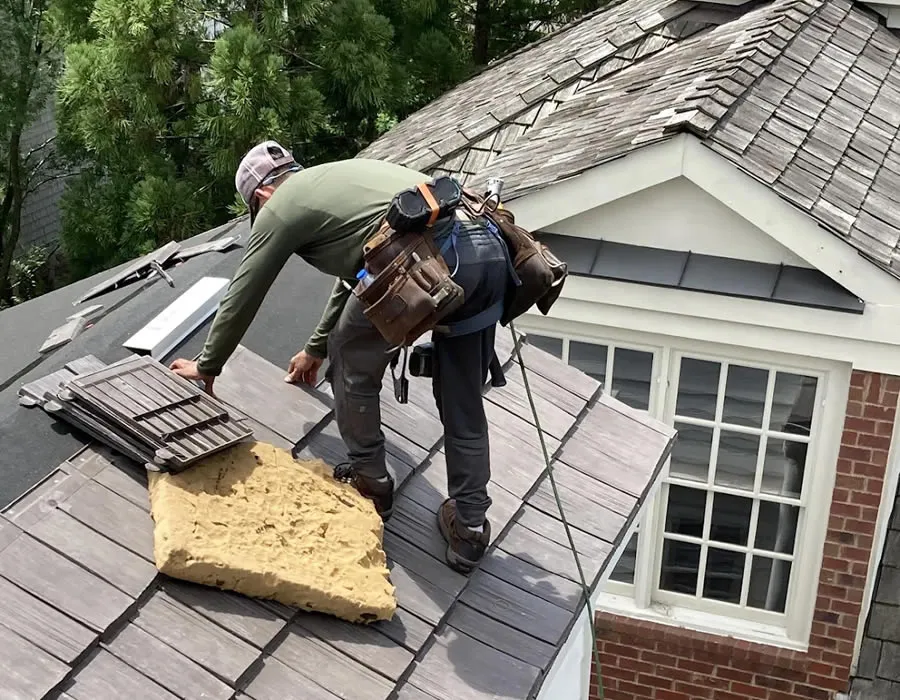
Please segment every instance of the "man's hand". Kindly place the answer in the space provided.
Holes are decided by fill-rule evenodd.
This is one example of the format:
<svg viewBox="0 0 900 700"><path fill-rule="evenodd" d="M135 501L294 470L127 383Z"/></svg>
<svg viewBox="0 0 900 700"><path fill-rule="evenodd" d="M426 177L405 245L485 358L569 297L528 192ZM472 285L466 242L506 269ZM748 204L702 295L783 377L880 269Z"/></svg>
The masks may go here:
<svg viewBox="0 0 900 700"><path fill-rule="evenodd" d="M295 355L291 359L285 381L289 383L294 383L301 381L310 385L315 385L318 371L325 360L314 357L301 350Z"/></svg>
<svg viewBox="0 0 900 700"><path fill-rule="evenodd" d="M215 376L203 375L198 370L198 362L180 358L175 360L171 363L170 368L176 374L188 380L204 382L204 389L208 394L213 395L213 385L215 380Z"/></svg>

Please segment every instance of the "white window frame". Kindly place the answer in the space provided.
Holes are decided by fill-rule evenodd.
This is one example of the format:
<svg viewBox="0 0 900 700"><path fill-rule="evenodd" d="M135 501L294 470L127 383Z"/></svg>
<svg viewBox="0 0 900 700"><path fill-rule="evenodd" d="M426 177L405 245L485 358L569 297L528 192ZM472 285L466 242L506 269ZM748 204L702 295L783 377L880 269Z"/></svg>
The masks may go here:
<svg viewBox="0 0 900 700"><path fill-rule="evenodd" d="M516 322L523 332L562 340L562 359L568 363L571 341L652 352L653 358L649 414L673 426L678 384L676 380L681 357L761 368L771 371L767 397L768 408L776 371L817 378L815 406L807 463L816 467L805 469L793 562L784 614L745 608L730 603L659 590L658 585L663 549L663 530L668 488L668 461L663 469L663 484L645 506L640 518L633 584L607 580L596 595L596 608L628 616L802 651L807 649L815 608L819 578L850 381L850 368L845 364L825 360L780 354L766 351L600 327L554 328L553 320L526 316ZM614 370L607 368L604 390L608 391Z"/></svg>

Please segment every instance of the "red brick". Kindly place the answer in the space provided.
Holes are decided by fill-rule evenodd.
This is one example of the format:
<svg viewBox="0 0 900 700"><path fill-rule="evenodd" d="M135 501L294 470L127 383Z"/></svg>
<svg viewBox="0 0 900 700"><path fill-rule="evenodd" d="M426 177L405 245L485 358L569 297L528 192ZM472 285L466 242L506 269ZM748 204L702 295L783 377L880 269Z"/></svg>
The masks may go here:
<svg viewBox="0 0 900 700"><path fill-rule="evenodd" d="M831 600L830 605L831 609L836 612L852 616L858 615L860 611L860 606L856 603L839 600Z"/></svg>
<svg viewBox="0 0 900 700"><path fill-rule="evenodd" d="M794 696L800 698L807 698L811 700L831 700L831 694L827 691L820 688L816 688L803 684L797 683L794 687Z"/></svg>
<svg viewBox="0 0 900 700"><path fill-rule="evenodd" d="M619 668L637 673L653 673L657 667L653 664L648 662L626 657L617 659L616 664Z"/></svg>
<svg viewBox="0 0 900 700"><path fill-rule="evenodd" d="M862 447L869 447L881 450L889 450L891 445L891 441L890 437L864 433L858 434L856 444Z"/></svg>
<svg viewBox="0 0 900 700"><path fill-rule="evenodd" d="M761 698L765 700L768 696L768 691L767 689L744 683L732 683L731 692L741 695L746 698Z"/></svg>
<svg viewBox="0 0 900 700"><path fill-rule="evenodd" d="M768 700L797 700L797 697L791 692L782 692L772 690L774 691L770 691Z"/></svg>
<svg viewBox="0 0 900 700"><path fill-rule="evenodd" d="M849 568L849 562L845 559L834 556L824 556L822 564L822 568L839 572L847 571Z"/></svg>
<svg viewBox="0 0 900 700"><path fill-rule="evenodd" d="M840 502L833 502L831 508L831 514L841 516L847 518L859 519L861 513L859 506L849 504Z"/></svg>
<svg viewBox="0 0 900 700"><path fill-rule="evenodd" d="M710 676L714 673L715 667L713 664L708 663L686 658L679 658L676 663L677 667Z"/></svg>
<svg viewBox="0 0 900 700"><path fill-rule="evenodd" d="M859 465L855 468L854 473L859 474L864 474L867 476L880 476L883 474L888 462L888 450L872 449L871 465L867 465L865 469L859 468L865 465Z"/></svg>
<svg viewBox="0 0 900 700"><path fill-rule="evenodd" d="M636 681L637 675L634 671L627 670L613 665L613 666L602 667L602 674L604 678L614 678L633 682Z"/></svg>
<svg viewBox="0 0 900 700"><path fill-rule="evenodd" d="M792 682L762 674L758 674L754 676L753 683L755 685L776 690L790 691L793 686Z"/></svg>
<svg viewBox="0 0 900 700"><path fill-rule="evenodd" d="M647 697L648 690L642 686L624 681L618 681L617 686L617 690L624 693L627 693L630 700L634 698L643 697Z"/></svg>
<svg viewBox="0 0 900 700"><path fill-rule="evenodd" d="M876 508L880 505L881 497L881 492L880 489L876 492L870 491L855 491L851 493L850 498L851 503L863 506L873 506Z"/></svg>
<svg viewBox="0 0 900 700"><path fill-rule="evenodd" d="M638 648L632 646L628 646L610 642L605 642L603 650L607 653L630 658L638 658L640 651Z"/></svg>
<svg viewBox="0 0 900 700"><path fill-rule="evenodd" d="M854 462L860 462L867 463L871 461L872 457L872 450L868 448L864 448L856 446L848 446L846 445L841 447L840 453L843 458L848 459Z"/></svg>
<svg viewBox="0 0 900 700"><path fill-rule="evenodd" d="M841 547L841 556L850 561L868 561L870 552L869 550L858 547L845 545ZM845 572L839 572L838 581L852 575ZM848 529L851 529L851 523L858 523L859 521L848 520L847 525Z"/></svg>
<svg viewBox="0 0 900 700"><path fill-rule="evenodd" d="M862 520L873 525L872 534L874 534L874 526L878 518L878 512L880 504L880 497L879 499L879 505L873 506L861 506L861 520ZM879 489L879 495L881 493Z"/></svg>
<svg viewBox="0 0 900 700"><path fill-rule="evenodd" d="M743 683L752 683L753 679L753 674L744 670L737 669L727 666L719 666L716 670L715 675L728 680Z"/></svg>
<svg viewBox="0 0 900 700"><path fill-rule="evenodd" d="M852 475L853 474L838 474L836 477L836 489L840 489L852 492L867 490L866 478Z"/></svg>
<svg viewBox="0 0 900 700"><path fill-rule="evenodd" d="M851 374L850 385L852 387L865 389L867 384L867 377L871 376L872 373L865 372L860 370L853 370Z"/></svg>
<svg viewBox="0 0 900 700"><path fill-rule="evenodd" d="M854 462L853 469L854 474L867 477L877 477L881 478L884 474L887 457L887 452L878 451L873 453L872 462Z"/></svg>
<svg viewBox="0 0 900 700"><path fill-rule="evenodd" d="M857 562L853 562L851 565L851 572L853 575L865 577L868 575L868 562L862 561Z"/></svg>
<svg viewBox="0 0 900 700"><path fill-rule="evenodd" d="M714 689L698 685L687 684L679 682L675 684L674 690L677 692L681 692L687 694L692 698L714 698ZM715 692L715 698L718 700L719 696L719 692Z"/></svg>
<svg viewBox="0 0 900 700"><path fill-rule="evenodd" d="M849 417L862 417L864 414L864 405L862 401L850 400L847 405L846 414ZM869 417L874 418L874 416L866 416Z"/></svg>
<svg viewBox="0 0 900 700"><path fill-rule="evenodd" d="M866 535L874 533L875 525L874 521L852 518L845 518L845 528L850 532Z"/></svg>
<svg viewBox="0 0 900 700"><path fill-rule="evenodd" d="M668 665L672 663L672 657L668 655L646 650L640 652L640 659L653 664Z"/></svg>
<svg viewBox="0 0 900 700"><path fill-rule="evenodd" d="M862 414L865 418L877 420L893 421L895 414L895 404L888 406L881 406L874 404L866 404L863 409Z"/></svg>
<svg viewBox="0 0 900 700"><path fill-rule="evenodd" d="M673 686L673 681L658 676L647 674L639 674L637 680L638 685L650 686L655 688L668 689Z"/></svg>
<svg viewBox="0 0 900 700"><path fill-rule="evenodd" d="M844 432L852 432L860 434L875 434L877 427L877 421L868 418L852 417L846 417L844 425Z"/></svg>
<svg viewBox="0 0 900 700"><path fill-rule="evenodd" d="M691 696L685 693L669 690L657 689L653 697L656 700L693 700Z"/></svg>
<svg viewBox="0 0 900 700"><path fill-rule="evenodd" d="M844 690L847 684L847 678L843 679L834 677L828 677L812 674L810 674L807 681L811 685L815 687L836 691Z"/></svg>
<svg viewBox="0 0 900 700"><path fill-rule="evenodd" d="M880 435L891 436L893 433L894 425L894 421L876 421L876 434Z"/></svg>

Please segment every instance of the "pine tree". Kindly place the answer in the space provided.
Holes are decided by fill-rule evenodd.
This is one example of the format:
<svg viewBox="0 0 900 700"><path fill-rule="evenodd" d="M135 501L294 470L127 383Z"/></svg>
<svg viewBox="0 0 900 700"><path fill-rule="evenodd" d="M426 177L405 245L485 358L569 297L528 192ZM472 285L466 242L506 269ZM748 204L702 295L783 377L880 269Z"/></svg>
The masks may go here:
<svg viewBox="0 0 900 700"><path fill-rule="evenodd" d="M505 0L488 4L478 0L57 0L58 33L66 38L65 71L57 93L61 151L81 172L64 197L63 243L73 271L80 276L142 254L170 240L179 240L221 223L244 209L232 186L235 166L244 151L260 140L273 137L286 145L306 164L352 156L395 123L458 83L487 60L519 47L549 27L599 3L591 0Z"/></svg>

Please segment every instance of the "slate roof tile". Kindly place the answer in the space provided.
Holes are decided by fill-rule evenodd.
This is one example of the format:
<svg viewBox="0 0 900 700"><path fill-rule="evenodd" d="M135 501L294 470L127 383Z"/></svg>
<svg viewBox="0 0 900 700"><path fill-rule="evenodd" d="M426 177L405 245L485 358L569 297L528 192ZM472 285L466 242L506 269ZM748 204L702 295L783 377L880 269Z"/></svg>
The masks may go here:
<svg viewBox="0 0 900 700"><path fill-rule="evenodd" d="M42 697L58 684L70 697L215 698L239 697L262 700L301 695L312 700L411 698L435 699L533 697L584 603L576 568L548 482L511 337L499 336L496 345L498 356L507 367L507 386L487 389L485 407L492 429L492 546L480 568L466 578L444 564L446 545L437 531L435 511L447 494L447 474L429 382L413 379L409 402L385 428L391 469L401 474L394 515L385 527L384 545L400 608L392 620L365 627L157 574L152 564L152 522L147 511L146 481L132 464L91 446L61 465L52 476L0 515L0 628L30 640L24 664L29 697ZM597 381L526 343L521 349L552 454L572 439L576 448L553 467L567 506L583 511L572 518L573 536L591 588L595 587L627 523L635 517L671 446L673 431L601 395ZM279 370L241 346L217 382L218 395L276 438L305 432L294 451L301 457L319 454L333 462L346 454L332 420L331 398L324 387L308 390L283 384ZM605 438L634 445L639 452L625 462L605 461L618 474L607 474L596 454L577 446L601 426ZM624 458L620 447L610 447L611 455ZM247 380L260 390L241 391ZM396 403L386 389L385 407ZM543 513L525 504L533 500Z"/></svg>
<svg viewBox="0 0 900 700"><path fill-rule="evenodd" d="M405 120L359 155L410 163L406 153L426 142L480 118L454 106L479 102L500 122L489 156L474 152L466 167L443 165L438 158L430 167L459 172L462 182L482 184L491 174L503 177L510 200L687 129L747 172L773 187L786 199L818 220L824 228L888 266L900 251L890 248L891 234L864 221L857 224L863 202L885 169L900 173L899 160L888 156L900 146L896 116L900 111L900 40L866 10L849 0L777 0L750 8L722 8L716 13L679 0L627 1L585 18L495 64ZM508 94L557 105L540 112L533 124L522 99L511 109ZM867 213L896 228L880 199ZM838 170L853 173L854 182L845 186L835 182ZM515 120L522 123L515 131L506 126ZM458 147L468 151L475 144L471 141ZM865 190L856 194L858 180Z"/></svg>

